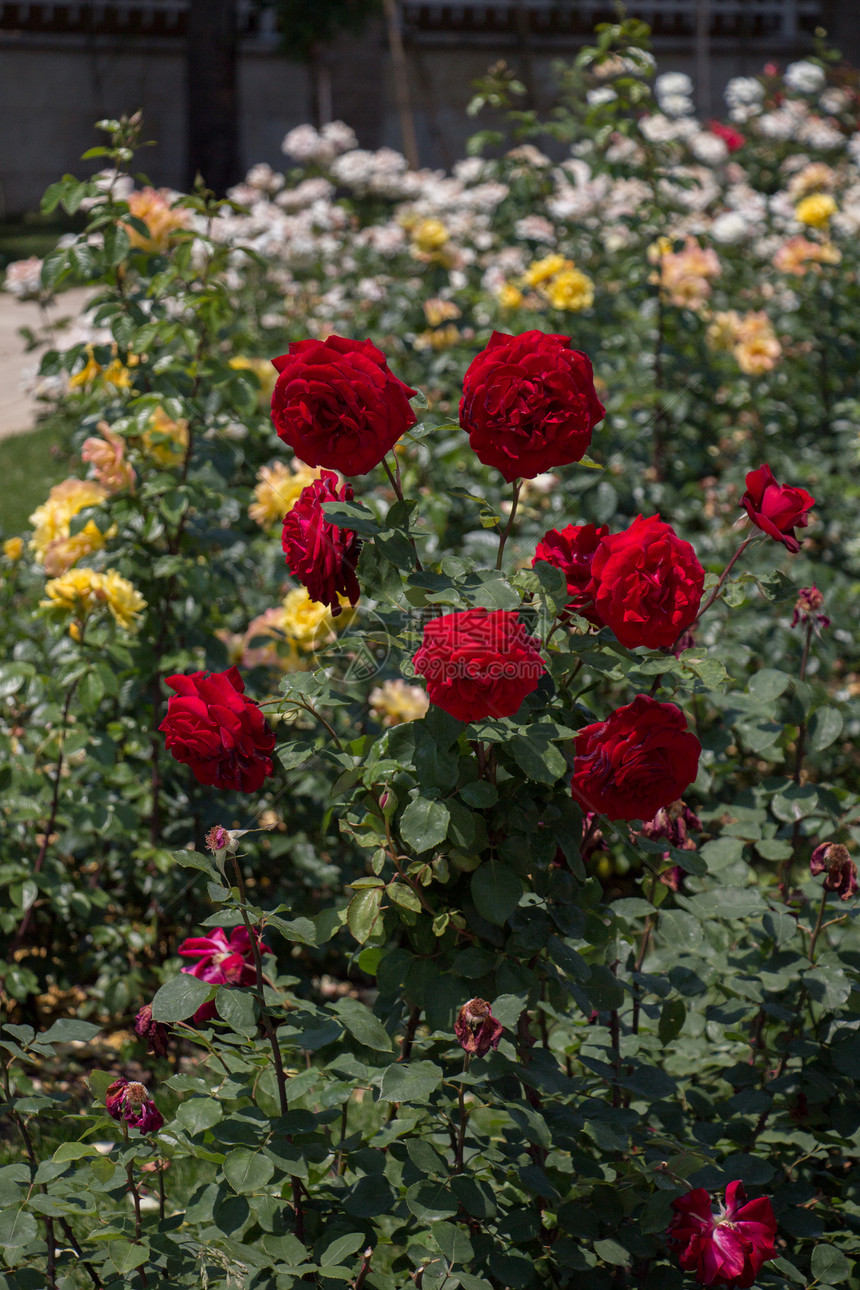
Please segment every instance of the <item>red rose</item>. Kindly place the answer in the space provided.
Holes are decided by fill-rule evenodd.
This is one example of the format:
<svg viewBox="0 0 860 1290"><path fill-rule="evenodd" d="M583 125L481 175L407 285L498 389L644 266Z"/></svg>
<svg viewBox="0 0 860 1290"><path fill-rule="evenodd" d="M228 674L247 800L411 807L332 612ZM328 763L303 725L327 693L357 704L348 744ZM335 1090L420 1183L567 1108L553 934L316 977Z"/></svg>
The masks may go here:
<svg viewBox="0 0 860 1290"><path fill-rule="evenodd" d="M599 543L609 532L607 525L586 524L581 526L569 525L561 530L550 530L537 546L532 562L533 568L541 559L565 573L570 598L566 608L584 617L597 626L601 625L601 620L596 612L590 589L593 557Z"/></svg>
<svg viewBox="0 0 860 1290"><path fill-rule="evenodd" d="M688 729L684 715L674 704L659 702L641 693L631 703L616 710L607 720L584 727L576 734L574 769L571 785L574 796L587 810L600 813L611 819L651 820L659 809L676 801L696 778L701 745Z"/></svg>
<svg viewBox="0 0 860 1290"><path fill-rule="evenodd" d="M518 710L525 697L536 688L545 669L534 638L530 637L514 611L476 609L436 617L425 626L422 645L413 658L415 669L426 678L428 696L433 703L463 722L511 716Z"/></svg>
<svg viewBox="0 0 860 1290"><path fill-rule="evenodd" d="M140 1130L142 1134L156 1132L164 1125L164 1119L142 1084L138 1082L130 1082L124 1077L120 1077L107 1087L105 1095L105 1103L108 1114L117 1121L124 1121Z"/></svg>
<svg viewBox="0 0 860 1290"><path fill-rule="evenodd" d="M244 925L232 928L228 941L225 929L217 928L207 936L187 938L178 948L177 953L184 957L192 957L198 960L192 967L184 967L180 970L207 983L229 986L250 986L256 983L256 969L251 939ZM194 1014L194 1021L199 1025L217 1015L215 1002L209 1001L202 1004ZM272 951L256 931L254 933L261 956L271 955Z"/></svg>
<svg viewBox="0 0 860 1290"><path fill-rule="evenodd" d="M460 410L460 425L468 432L472 449L483 463L499 469L508 483L519 477L531 478L553 468L580 460L588 448L594 427L606 413L595 391L591 362L585 354L571 348L571 338L532 330L515 337L494 331L486 349L475 357L465 374Z"/></svg>
<svg viewBox="0 0 860 1290"><path fill-rule="evenodd" d="M762 531L777 541L782 542L791 554L800 551L800 544L794 532L794 527L806 527L808 523L808 514L816 500L804 489L778 484L768 465L763 465L746 475L746 491L741 499L740 504L746 511L751 521Z"/></svg>
<svg viewBox="0 0 860 1290"><path fill-rule="evenodd" d="M346 596L353 605L359 600L360 590L355 571L360 545L356 532L341 528L325 518L323 503L335 501L351 501L354 496L352 487L345 483L339 490L337 475L325 470L321 477L305 487L283 522L282 545L289 570L306 588L311 599L329 606L334 618L342 612L339 595Z"/></svg>
<svg viewBox="0 0 860 1290"><path fill-rule="evenodd" d="M389 369L384 354L368 340L356 341L333 335L322 341L309 339L290 344L288 354L271 360L279 373L272 399L272 419L278 434L307 465L327 467L351 476L364 474L373 469L416 420L408 399L416 392L395 377Z"/></svg>
<svg viewBox="0 0 860 1290"><path fill-rule="evenodd" d="M725 142L730 154L742 148L746 140L746 136L731 127L716 120L708 120L707 129Z"/></svg>
<svg viewBox="0 0 860 1290"><path fill-rule="evenodd" d="M675 1212L667 1233L668 1242L677 1250L681 1268L694 1273L700 1284L745 1288L752 1285L764 1263L778 1255L774 1243L777 1226L770 1200L765 1197L744 1203L746 1196L742 1181L732 1181L726 1189L725 1204L717 1215L713 1215L709 1193L703 1188L697 1188L671 1203Z"/></svg>
<svg viewBox="0 0 860 1290"><path fill-rule="evenodd" d="M682 632L696 620L701 600L705 573L692 546L677 536L671 526L655 515L646 519L640 515L626 531L601 539L593 558L591 591L598 619L611 628L620 642L629 648L643 645L652 648L671 647Z"/></svg>
<svg viewBox="0 0 860 1290"><path fill-rule="evenodd" d="M275 736L258 705L244 696L244 682L235 666L222 673L208 674L202 671L189 675L176 674L166 678L166 684L177 693L169 698L167 714L158 729L166 735L166 748L178 762L189 765L200 783L226 789L238 789L244 792L256 792L271 772Z"/></svg>

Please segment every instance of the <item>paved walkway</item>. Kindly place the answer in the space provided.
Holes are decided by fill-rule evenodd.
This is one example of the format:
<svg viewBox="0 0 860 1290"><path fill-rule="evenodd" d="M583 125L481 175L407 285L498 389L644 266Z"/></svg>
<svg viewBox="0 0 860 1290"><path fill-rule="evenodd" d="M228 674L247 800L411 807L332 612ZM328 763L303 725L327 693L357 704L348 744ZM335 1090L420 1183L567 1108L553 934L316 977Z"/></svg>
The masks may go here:
<svg viewBox="0 0 860 1290"><path fill-rule="evenodd" d="M44 348L27 352L24 341L18 334L18 329L25 326L40 331L45 321L43 313L34 301L21 301L6 292L0 292L0 439L33 429L38 412L45 407L24 393L21 387L22 372L37 365ZM61 294L48 310L52 323L64 317L76 317L81 311L86 299L91 293L87 288L74 288Z"/></svg>

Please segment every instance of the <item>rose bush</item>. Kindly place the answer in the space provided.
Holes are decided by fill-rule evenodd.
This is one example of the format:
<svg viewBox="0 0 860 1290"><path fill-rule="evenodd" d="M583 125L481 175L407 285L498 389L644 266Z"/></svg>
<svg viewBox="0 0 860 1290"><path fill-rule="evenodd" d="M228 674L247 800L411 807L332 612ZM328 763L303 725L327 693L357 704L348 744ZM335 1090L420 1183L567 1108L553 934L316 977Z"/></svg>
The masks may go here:
<svg viewBox="0 0 860 1290"><path fill-rule="evenodd" d="M606 26L567 76L545 153L529 113L446 176L412 171L390 149L369 155L340 124L289 135L295 170L254 169L229 203L136 189L127 168L138 122L112 122L99 177L61 180L49 193L86 226L44 263L42 293L82 276L98 292L97 312L55 336L35 381L69 426L69 478L2 547L0 709L3 846L2 1090L8 1134L0 1167L0 1276L10 1288L146 1285L471 1290L749 1283L838 1287L856 1277L857 843L860 838L854 617L859 499L847 466L856 451L857 115L850 74L826 58L730 84L728 108L741 145L695 122L683 77L656 80L637 25ZM501 407L515 412L501 458L488 463L480 436ZM782 485L767 476L744 512L745 478L769 461ZM480 91L499 105L516 90L499 72ZM356 585L316 601L357 555ZM474 449L457 417L464 399L480 432ZM329 492L319 467L351 475ZM172 712L181 761L165 747ZM278 429L307 443L295 456Z"/></svg>

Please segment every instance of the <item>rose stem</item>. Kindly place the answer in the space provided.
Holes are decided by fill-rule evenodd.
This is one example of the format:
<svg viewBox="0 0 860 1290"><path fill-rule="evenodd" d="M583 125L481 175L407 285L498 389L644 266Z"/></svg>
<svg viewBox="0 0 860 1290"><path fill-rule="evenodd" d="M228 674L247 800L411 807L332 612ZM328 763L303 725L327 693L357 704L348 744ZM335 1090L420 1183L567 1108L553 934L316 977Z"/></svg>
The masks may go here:
<svg viewBox="0 0 860 1290"><path fill-rule="evenodd" d="M401 484L399 463L395 455L396 477L385 458L382 459L382 464L394 491L399 501L402 502L405 500ZM423 567L417 552L417 548L413 537L407 533L407 536L415 554L416 568L418 572L422 571Z"/></svg>
<svg viewBox="0 0 860 1290"><path fill-rule="evenodd" d="M523 479L516 479L513 484L511 510L509 515L507 524L500 538L499 546L496 564L496 569L501 570L504 550L507 541L512 529L517 510L520 493L523 483Z"/></svg>
<svg viewBox="0 0 860 1290"><path fill-rule="evenodd" d="M788 859L781 864L778 877L779 891L784 900L787 899L787 891L791 869L795 859L800 839L800 820L795 820L792 831L792 852ZM794 757L793 780L796 785L800 785L807 731L807 722L804 716L799 725ZM811 615L806 632L799 672L799 681L804 683L815 624L814 619Z"/></svg>
<svg viewBox="0 0 860 1290"><path fill-rule="evenodd" d="M462 1081L459 1086L458 1105L460 1120L455 1153L455 1160L453 1173L457 1174L463 1172L463 1161L466 1130L469 1117L469 1113L465 1105L465 1085ZM471 1053L465 1053L463 1073L467 1075L471 1060Z"/></svg>
<svg viewBox="0 0 860 1290"><path fill-rule="evenodd" d="M280 1112L282 1116L288 1115L288 1103L286 1091L286 1075L275 1028L266 1009L264 990L264 975L260 950L256 932L252 925L247 911L245 885L236 853L231 856L240 902L240 910L251 946L256 976L256 990L261 1006L261 1019L272 1053L276 1075ZM301 1182L298 1177L292 1176L291 1183L295 1220L295 1234L298 1240L304 1242L304 1218L301 1197ZM289 1134L286 1141L292 1141Z"/></svg>

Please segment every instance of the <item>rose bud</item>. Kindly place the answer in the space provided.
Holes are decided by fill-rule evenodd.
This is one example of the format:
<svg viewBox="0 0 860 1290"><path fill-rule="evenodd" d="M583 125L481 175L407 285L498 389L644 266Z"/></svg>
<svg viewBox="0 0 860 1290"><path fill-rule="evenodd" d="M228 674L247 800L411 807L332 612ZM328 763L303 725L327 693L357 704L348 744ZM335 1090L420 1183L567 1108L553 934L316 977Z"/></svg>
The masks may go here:
<svg viewBox="0 0 860 1290"><path fill-rule="evenodd" d="M358 341L331 334L326 340L307 339L290 344L288 353L271 361L279 373L272 398L272 419L278 434L309 467L325 467L348 476L363 475L373 469L416 420L409 401L416 392L393 375L382 352L368 340Z"/></svg>
<svg viewBox="0 0 860 1290"><path fill-rule="evenodd" d="M169 1027L153 1019L151 1006L147 1004L140 1009L135 1019L134 1028L138 1036L147 1041L148 1051L153 1055L164 1057L168 1052Z"/></svg>
<svg viewBox="0 0 860 1290"><path fill-rule="evenodd" d="M273 769L272 754L275 743L275 735L258 705L244 695L244 683L236 666L221 673L196 672L190 675L175 674L166 678L166 684L176 692L168 701L167 714L158 729L166 735L166 748L177 761L189 765L198 782L205 785L251 793L258 791Z"/></svg>
<svg viewBox="0 0 860 1290"><path fill-rule="evenodd" d="M846 901L852 898L858 892L857 868L850 856L848 849L842 844L827 842L816 847L810 858L810 876L826 874L823 884L824 889L838 893L840 900Z"/></svg>
<svg viewBox="0 0 860 1290"><path fill-rule="evenodd" d="M765 1197L744 1203L746 1196L742 1181L733 1181L727 1186L725 1204L720 1204L717 1215L712 1212L709 1194L704 1188L698 1188L671 1202L675 1212L667 1233L667 1242L676 1251L681 1268L693 1273L702 1285L747 1288L752 1286L763 1264L778 1255L774 1243L777 1227L770 1200Z"/></svg>
<svg viewBox="0 0 860 1290"><path fill-rule="evenodd" d="M575 739L574 771L571 786L574 797L585 809L605 815L610 819L651 820L658 810L676 800L696 778L701 747L697 738L688 730L685 716L675 704L659 702L641 693L631 703L615 710L606 721L594 723L579 730Z"/></svg>
<svg viewBox="0 0 860 1290"><path fill-rule="evenodd" d="M824 604L824 597L820 590L813 584L810 588L800 588L791 624L792 628L799 624L806 624L813 620L818 628L828 628L832 619L822 612Z"/></svg>
<svg viewBox="0 0 860 1290"><path fill-rule="evenodd" d="M800 544L794 532L794 527L806 527L808 523L808 513L816 501L805 489L778 484L769 467L763 465L746 475L746 491L740 501L740 506L744 508L753 524L773 539L784 544L789 552L796 553L800 550Z"/></svg>
<svg viewBox="0 0 860 1290"><path fill-rule="evenodd" d="M482 1058L491 1048L495 1051L498 1047L504 1028L492 1013L490 1004L479 998L473 998L463 1005L458 1014L454 1027L456 1038L465 1052Z"/></svg>
<svg viewBox="0 0 860 1290"><path fill-rule="evenodd" d="M128 1081L121 1076L108 1087L105 1098L108 1114L117 1121L124 1121L128 1124L139 1129L144 1134L158 1131L164 1123L163 1117L148 1094L147 1089L141 1083Z"/></svg>
<svg viewBox="0 0 860 1290"><path fill-rule="evenodd" d="M593 430L606 412L596 393L591 363L586 354L572 348L571 338L534 330L515 336L494 331L485 349L473 360L465 375L459 413L460 425L468 434L472 449L483 463L498 469L508 483L520 477L530 479L562 465L580 461L589 447Z"/></svg>
<svg viewBox="0 0 860 1290"><path fill-rule="evenodd" d="M360 595L356 569L360 546L358 535L327 520L323 508L325 502L352 501L355 493L349 484L339 485L338 477L332 471L323 471L319 479L305 487L283 521L282 546L289 570L306 588L311 600L329 606L333 618L342 613L341 595L356 605Z"/></svg>

